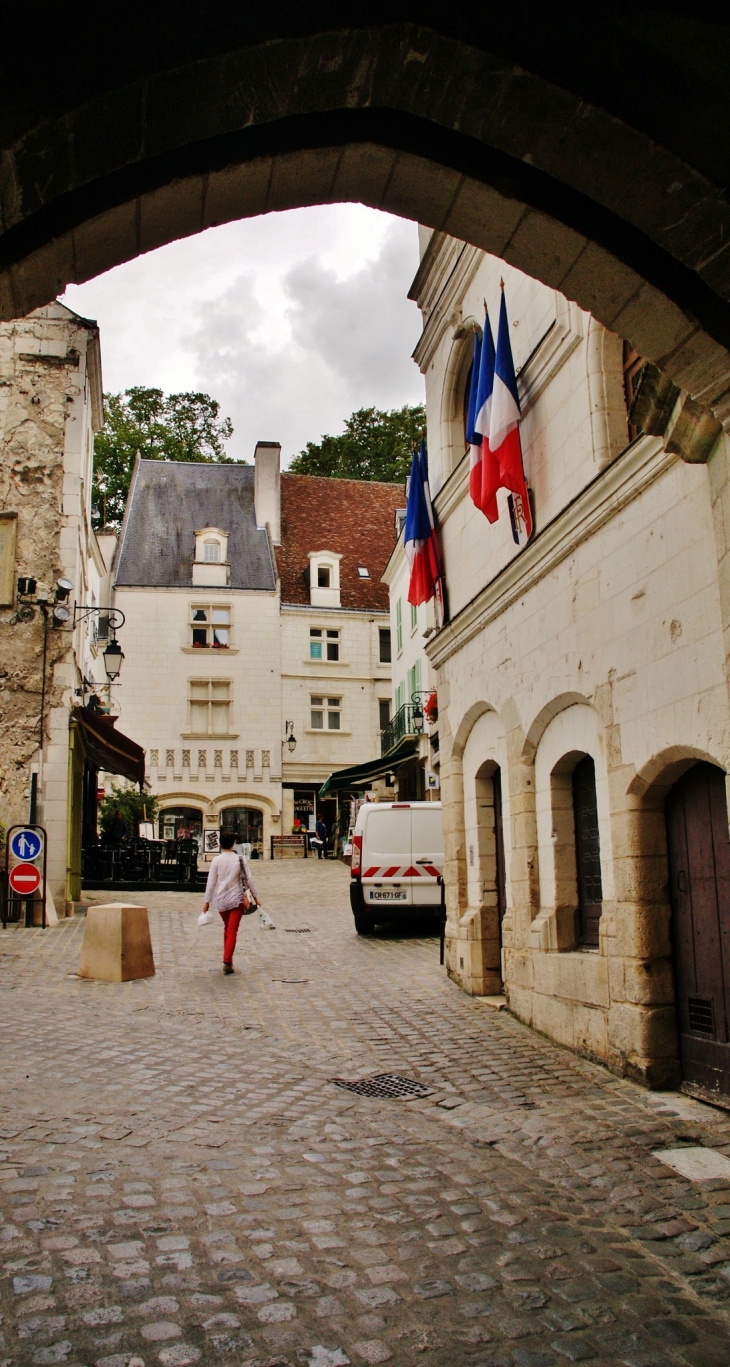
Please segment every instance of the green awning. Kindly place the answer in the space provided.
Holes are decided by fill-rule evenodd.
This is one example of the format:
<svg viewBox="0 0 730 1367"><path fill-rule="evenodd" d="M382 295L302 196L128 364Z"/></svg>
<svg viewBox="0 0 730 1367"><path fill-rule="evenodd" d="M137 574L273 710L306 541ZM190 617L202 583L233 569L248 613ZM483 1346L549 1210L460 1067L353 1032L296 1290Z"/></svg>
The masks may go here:
<svg viewBox="0 0 730 1367"><path fill-rule="evenodd" d="M323 799L328 793L345 790L355 790L367 788L376 779L396 770L416 755L418 748L418 739L410 738L403 741L386 755L369 762L333 772L321 787L318 796Z"/></svg>

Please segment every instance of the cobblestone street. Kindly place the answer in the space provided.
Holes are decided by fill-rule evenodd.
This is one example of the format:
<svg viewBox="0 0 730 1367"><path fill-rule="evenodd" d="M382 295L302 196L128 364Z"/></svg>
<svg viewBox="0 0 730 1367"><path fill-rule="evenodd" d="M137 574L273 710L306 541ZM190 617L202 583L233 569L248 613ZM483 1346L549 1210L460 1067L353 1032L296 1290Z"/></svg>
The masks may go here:
<svg viewBox="0 0 730 1367"><path fill-rule="evenodd" d="M268 1364L523 1367L590 1361L597 1367L730 1364L730 1180L687 1180L652 1153L702 1144L730 1155L730 1115L676 1094L650 1094L547 1042L508 1015L460 994L439 966L436 938L356 937L348 904L347 871L337 863L259 864L258 886L275 930L253 917L242 923L234 977L221 975L221 928L196 925L202 899L186 894L133 894L127 900L149 905L157 974L152 980L115 986L75 978L85 921L79 916L45 932L9 927L0 937L3 1082L0 1165L3 1267L0 1363L115 1367ZM382 1073L418 1080L429 1092L412 1100L371 1098L334 1085Z"/></svg>

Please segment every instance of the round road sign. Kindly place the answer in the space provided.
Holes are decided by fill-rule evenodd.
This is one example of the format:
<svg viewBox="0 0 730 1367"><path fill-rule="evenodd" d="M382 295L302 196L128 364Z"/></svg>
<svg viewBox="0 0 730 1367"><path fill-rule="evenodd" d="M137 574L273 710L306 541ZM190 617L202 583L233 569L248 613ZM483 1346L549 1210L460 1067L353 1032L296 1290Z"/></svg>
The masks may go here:
<svg viewBox="0 0 730 1367"><path fill-rule="evenodd" d="M24 861L33 861L42 853L42 836L34 830L25 828L15 832L11 839L11 852L15 858Z"/></svg>
<svg viewBox="0 0 730 1367"><path fill-rule="evenodd" d="M9 874L9 882L12 889L17 895L31 896L38 890L41 880L41 871L34 865L26 863L14 865Z"/></svg>

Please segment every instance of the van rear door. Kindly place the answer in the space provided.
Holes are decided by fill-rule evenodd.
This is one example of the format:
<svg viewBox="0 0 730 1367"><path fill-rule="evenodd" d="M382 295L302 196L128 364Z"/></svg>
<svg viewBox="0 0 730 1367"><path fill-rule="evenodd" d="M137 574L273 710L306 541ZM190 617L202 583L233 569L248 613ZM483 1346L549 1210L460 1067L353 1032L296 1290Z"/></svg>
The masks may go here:
<svg viewBox="0 0 730 1367"><path fill-rule="evenodd" d="M395 807L367 811L363 834L362 861L362 888L365 907L388 906L407 906L411 904L411 879L403 877L411 862L411 811L409 806Z"/></svg>
<svg viewBox="0 0 730 1367"><path fill-rule="evenodd" d="M415 874L410 877L413 906L439 905L441 898L441 890L437 880L443 872L444 860L442 815L441 804L426 805L412 808L411 867Z"/></svg>

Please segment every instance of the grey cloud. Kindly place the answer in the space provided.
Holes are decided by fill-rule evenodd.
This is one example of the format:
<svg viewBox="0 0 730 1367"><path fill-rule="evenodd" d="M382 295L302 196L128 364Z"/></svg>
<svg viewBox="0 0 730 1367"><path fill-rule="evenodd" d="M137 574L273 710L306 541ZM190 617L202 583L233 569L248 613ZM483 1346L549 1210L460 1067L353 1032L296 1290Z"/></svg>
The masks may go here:
<svg viewBox="0 0 730 1367"><path fill-rule="evenodd" d="M294 338L282 351L268 344L264 312L255 297L253 276L241 275L222 294L198 309L199 325L185 338L185 346L194 354L201 385L220 400L223 411L232 417L235 431L229 450L236 458L250 459L257 439L281 440L285 461L327 431L340 431L345 418L357 407L374 405L385 409L423 400L423 380L410 357L421 328L418 312L405 295L418 262L415 226L396 221L387 234L379 258L342 282L315 258L296 265L282 278Z"/></svg>

